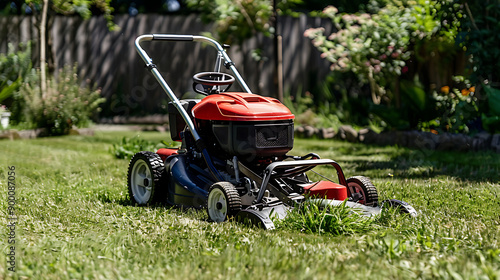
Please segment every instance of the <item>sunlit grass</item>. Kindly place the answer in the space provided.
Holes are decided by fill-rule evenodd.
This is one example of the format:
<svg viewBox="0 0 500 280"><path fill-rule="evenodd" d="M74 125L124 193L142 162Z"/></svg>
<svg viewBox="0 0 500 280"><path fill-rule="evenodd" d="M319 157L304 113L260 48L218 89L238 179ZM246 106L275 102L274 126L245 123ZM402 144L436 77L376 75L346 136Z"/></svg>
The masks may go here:
<svg viewBox="0 0 500 280"><path fill-rule="evenodd" d="M347 176L367 175L378 188L381 200L395 198L407 201L417 209L419 217L411 218L393 211L375 218L360 231L340 232L334 236L323 231L305 230L301 227L280 227L274 231L265 231L232 222L219 224L208 222L205 211L186 210L164 207L137 207L129 204L125 181L128 161L116 159L109 151L113 143L119 143L123 137L134 137L137 132L113 132L97 131L94 137L73 136L1 142L0 167L0 184L2 190L1 210L6 208L7 166L16 166L16 212L19 216L19 225L16 229L16 273L9 273L5 261L0 266L0 278L33 279L356 279L364 278L377 279L431 278L446 279L498 279L500 275L500 183L500 155L488 152L476 153L434 152L391 147L368 146L335 141L297 139L292 154L301 155L312 152L339 162ZM170 140L166 134L148 132L139 134L149 141ZM6 250L7 236L3 229L0 239ZM362 220L350 220L354 226L363 226ZM325 168L321 172L332 172Z"/></svg>

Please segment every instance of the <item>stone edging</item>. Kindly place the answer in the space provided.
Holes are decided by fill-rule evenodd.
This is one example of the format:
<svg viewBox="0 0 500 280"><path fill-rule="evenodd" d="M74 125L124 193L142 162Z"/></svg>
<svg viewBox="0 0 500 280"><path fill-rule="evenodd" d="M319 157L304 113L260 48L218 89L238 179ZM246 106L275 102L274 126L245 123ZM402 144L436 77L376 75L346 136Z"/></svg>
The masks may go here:
<svg viewBox="0 0 500 280"><path fill-rule="evenodd" d="M40 137L44 137L47 136L47 130L43 128L38 128L40 129L24 130L19 131L15 130L6 130L0 132L0 140L3 139L15 140L20 139L32 139ZM71 129L68 135L78 135L93 136L95 131L91 128L82 128L80 129Z"/></svg>
<svg viewBox="0 0 500 280"><path fill-rule="evenodd" d="M432 150L459 151L471 151L492 150L500 154L500 134L490 134L486 132L481 132L473 136L461 134L444 133L440 134L434 134L430 132L425 132L413 130L411 131L396 131L377 133L367 127L358 131L348 125L343 125L336 131L332 128L315 128L311 126L299 126L295 127L295 136L306 138L316 137L322 139L339 139L351 142L357 142L369 144L383 145L396 145L406 147Z"/></svg>

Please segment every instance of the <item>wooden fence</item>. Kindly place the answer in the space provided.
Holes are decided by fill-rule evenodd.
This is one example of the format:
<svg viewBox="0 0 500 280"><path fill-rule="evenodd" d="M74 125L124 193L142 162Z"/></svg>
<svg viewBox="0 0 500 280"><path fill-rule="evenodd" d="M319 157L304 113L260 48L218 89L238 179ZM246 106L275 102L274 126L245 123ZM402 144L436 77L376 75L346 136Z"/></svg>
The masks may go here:
<svg viewBox="0 0 500 280"><path fill-rule="evenodd" d="M93 82L102 89L102 94L107 100L102 113L107 116L117 115L148 114L165 112L166 97L151 74L144 68L144 64L134 48L134 40L139 35L153 33L165 33L198 35L202 32L210 30L210 26L204 25L196 15L183 16L149 15L142 14L135 17L124 15L115 16L115 21L121 30L114 32L108 31L104 17L94 17L85 21L78 17L55 17L51 28L52 40L52 50L55 68L61 68L65 65L77 63L80 76ZM320 58L320 53L312 46L311 41L302 35L307 28L323 26L329 33L333 27L328 19L313 18L302 16L298 18L280 17L280 33L283 37L283 67L285 91L294 94L297 90L307 91L319 83L329 72L329 63ZM144 46L173 90L180 97L191 91L192 75L202 71L212 71L216 53L213 48L197 43L144 42ZM272 39L265 37L256 37L248 40L243 46L234 46L228 51L238 69L253 91L268 96L276 96L274 89L274 55ZM38 32L32 17L9 16L0 18L0 52L6 53L8 43L32 41L34 65L38 65ZM260 47L267 58L257 63L251 56L251 50Z"/></svg>

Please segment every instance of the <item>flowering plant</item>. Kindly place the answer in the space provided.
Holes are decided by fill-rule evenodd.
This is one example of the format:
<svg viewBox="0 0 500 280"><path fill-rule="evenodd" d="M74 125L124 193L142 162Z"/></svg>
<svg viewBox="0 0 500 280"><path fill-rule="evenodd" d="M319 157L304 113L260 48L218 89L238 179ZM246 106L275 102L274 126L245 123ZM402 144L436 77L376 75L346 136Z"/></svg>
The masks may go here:
<svg viewBox="0 0 500 280"><path fill-rule="evenodd" d="M305 31L304 35L312 40L313 45L321 51L321 57L326 59L332 63L330 70L340 72L353 72L361 83L369 85L373 103L378 104L383 100L388 104L393 97L399 93L395 82L400 75L408 71L407 62L412 55L418 59L421 54L431 52L425 49L418 49L428 42L437 41L441 45L453 44L457 31L457 20L448 21L449 13L453 14L457 7L449 0L428 1L424 0L416 0L412 1L370 1L366 9L371 13L345 14L339 14L337 8L330 6L323 10L323 15L330 18L337 31L329 35L325 33L325 28L312 28Z"/></svg>
<svg viewBox="0 0 500 280"><path fill-rule="evenodd" d="M0 115L5 114L3 113L9 112L6 106L4 105L0 105Z"/></svg>
<svg viewBox="0 0 500 280"><path fill-rule="evenodd" d="M313 45L322 52L321 57L326 59L332 63L331 70L345 72L351 71L356 74L361 82L369 85L371 90L373 103L379 104L381 98L386 92L386 87L394 76L398 76L408 70L404 62L411 56L407 48L410 36L407 26L407 22L403 22L403 18L393 16L399 12L391 7L382 8L377 14L339 14L337 8L329 6L322 13L331 18L337 31L328 36L324 34L324 28L312 28L305 31L304 35L312 40Z"/></svg>
<svg viewBox="0 0 500 280"><path fill-rule="evenodd" d="M424 125L423 129L429 128L434 128L440 131L459 133L468 133L472 128L474 121L478 119L480 115L479 113L478 100L475 86L471 85L470 81L461 76L453 77L454 86L444 86L433 92L433 98L435 101L435 109L438 114L435 119Z"/></svg>

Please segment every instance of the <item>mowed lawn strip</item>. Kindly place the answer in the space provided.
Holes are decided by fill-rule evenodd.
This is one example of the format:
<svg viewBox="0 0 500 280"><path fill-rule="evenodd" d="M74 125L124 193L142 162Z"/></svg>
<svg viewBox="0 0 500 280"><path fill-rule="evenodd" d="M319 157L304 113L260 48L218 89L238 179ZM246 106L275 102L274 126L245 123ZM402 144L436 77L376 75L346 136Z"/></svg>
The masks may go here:
<svg viewBox="0 0 500 280"><path fill-rule="evenodd" d="M291 154L301 155L312 152L339 162L347 176L368 175L378 189L381 200L392 198L402 199L413 205L421 215L412 219L392 211L377 219L370 231L360 234L334 236L328 233L312 234L289 228L286 224L273 231L265 231L234 223L209 223L205 212L164 207L137 207L129 204L126 183L128 161L115 159L109 151L113 143L119 143L123 137L134 137L138 132L97 132L95 137L72 136L1 142L0 167L0 184L2 188L2 215L6 222L8 166L16 166L16 213L19 219L16 229L16 273L8 272L6 261L0 264L0 278L11 279L357 279L450 278L500 279L500 183L500 155L492 152L466 153L416 150L394 147L369 146L329 140L296 139L295 147ZM166 133L140 132L142 138L155 141L169 140ZM7 228L1 231L2 252L7 252ZM332 171L326 168L317 168L324 174Z"/></svg>

